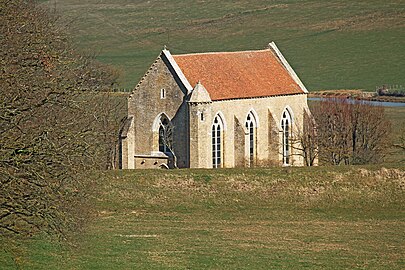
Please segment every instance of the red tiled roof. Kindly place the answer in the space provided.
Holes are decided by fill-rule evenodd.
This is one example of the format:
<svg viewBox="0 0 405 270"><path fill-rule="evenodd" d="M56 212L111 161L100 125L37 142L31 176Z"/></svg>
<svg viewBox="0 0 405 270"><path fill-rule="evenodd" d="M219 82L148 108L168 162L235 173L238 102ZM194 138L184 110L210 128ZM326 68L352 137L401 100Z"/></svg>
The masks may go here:
<svg viewBox="0 0 405 270"><path fill-rule="evenodd" d="M304 92L281 63L277 57L269 48L268 50L233 52L209 53L173 55L173 57L187 79L193 87L200 80L209 93L212 100L221 100L241 98L263 97L268 96L296 94L302 94Z"/></svg>

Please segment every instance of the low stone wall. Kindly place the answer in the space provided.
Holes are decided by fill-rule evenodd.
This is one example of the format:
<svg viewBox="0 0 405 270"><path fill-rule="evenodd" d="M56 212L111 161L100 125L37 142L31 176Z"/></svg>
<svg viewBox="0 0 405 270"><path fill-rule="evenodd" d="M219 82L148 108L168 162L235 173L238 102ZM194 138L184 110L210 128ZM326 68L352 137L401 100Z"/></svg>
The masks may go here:
<svg viewBox="0 0 405 270"><path fill-rule="evenodd" d="M149 169L164 168L169 167L169 158L166 156L157 156L141 155L137 155L134 157L135 161L135 169Z"/></svg>

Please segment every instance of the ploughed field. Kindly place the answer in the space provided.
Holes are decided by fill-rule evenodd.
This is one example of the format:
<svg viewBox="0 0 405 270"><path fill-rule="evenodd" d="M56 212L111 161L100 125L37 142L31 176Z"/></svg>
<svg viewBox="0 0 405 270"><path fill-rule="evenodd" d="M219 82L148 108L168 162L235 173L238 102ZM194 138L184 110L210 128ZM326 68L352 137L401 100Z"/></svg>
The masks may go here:
<svg viewBox="0 0 405 270"><path fill-rule="evenodd" d="M73 245L69 247L57 245L45 237L37 237L31 240L2 243L3 248L0 252L0 264L3 269L16 269L17 265L24 269L289 269L309 268L314 269L405 269L405 208L405 165L376 165L371 166L249 169L112 171L96 175L91 201L93 211L84 230L72 236Z"/></svg>
<svg viewBox="0 0 405 270"><path fill-rule="evenodd" d="M270 1L260 0L249 1L243 0L231 1L153 0L149 1L115 0L102 1L96 0L79 1L75 0L48 0L44 3L59 11L73 29L72 34L79 46L104 62L112 64L121 72L120 83L122 88L132 89L153 62L165 44L173 54L196 52L248 50L265 48L270 41L275 41L292 66L297 72L309 90L330 89L362 89L373 90L382 84L397 85L405 85L403 74L405 31L405 6L403 1L395 0L382 1L378 0L360 1L341 0L327 1Z"/></svg>

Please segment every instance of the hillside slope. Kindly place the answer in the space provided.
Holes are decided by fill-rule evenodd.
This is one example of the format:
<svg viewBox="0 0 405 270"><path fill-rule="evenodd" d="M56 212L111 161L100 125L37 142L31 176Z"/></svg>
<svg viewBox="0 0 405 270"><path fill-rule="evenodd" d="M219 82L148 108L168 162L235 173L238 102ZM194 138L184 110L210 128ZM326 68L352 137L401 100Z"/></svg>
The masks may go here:
<svg viewBox="0 0 405 270"><path fill-rule="evenodd" d="M243 50L264 48L270 41L275 41L310 90L325 89L348 89L359 88L373 90L379 84L405 84L404 72L405 54L405 5L403 1L397 0L382 1L378 0L362 1L338 0L332 1L285 1L245 0L227 1L205 0L198 1L184 0L151 0L147 1L133 0L47 0L49 6L56 7L73 27L72 32L80 47L98 55L100 60L115 65L122 73L120 80L122 87L132 88L147 69L164 45L168 46L172 53Z"/></svg>

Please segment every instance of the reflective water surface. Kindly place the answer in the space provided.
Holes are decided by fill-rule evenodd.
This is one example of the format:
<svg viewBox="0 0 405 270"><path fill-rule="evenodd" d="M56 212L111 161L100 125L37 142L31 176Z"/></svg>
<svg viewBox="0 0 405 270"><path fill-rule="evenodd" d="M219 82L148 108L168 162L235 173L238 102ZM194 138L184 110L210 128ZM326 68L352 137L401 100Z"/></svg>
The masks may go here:
<svg viewBox="0 0 405 270"><path fill-rule="evenodd" d="M363 101L369 103L373 105L379 106L390 107L405 107L405 103L395 102L389 102L371 101ZM317 101L319 101L326 98L311 97L313 98L308 98L308 100ZM350 99L347 100L354 102L356 100Z"/></svg>

